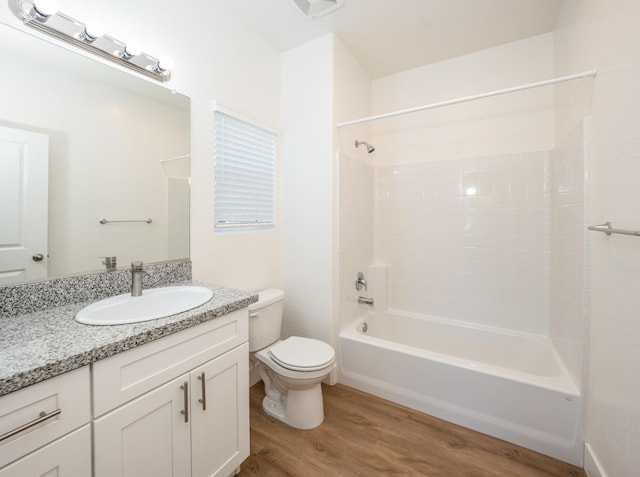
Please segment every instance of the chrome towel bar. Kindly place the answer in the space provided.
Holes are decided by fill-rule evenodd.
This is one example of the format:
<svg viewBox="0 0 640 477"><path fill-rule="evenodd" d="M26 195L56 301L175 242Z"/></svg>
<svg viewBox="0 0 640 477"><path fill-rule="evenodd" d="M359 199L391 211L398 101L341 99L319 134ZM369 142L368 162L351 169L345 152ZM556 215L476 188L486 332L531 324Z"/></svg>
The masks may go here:
<svg viewBox="0 0 640 477"><path fill-rule="evenodd" d="M588 227L588 230L602 232L608 235L614 234L618 234L636 236L640 236L640 231L637 231L613 228L612 223L608 221L603 224Z"/></svg>
<svg viewBox="0 0 640 477"><path fill-rule="evenodd" d="M110 223L132 223L136 222L145 223L149 224L153 222L151 218L136 220L108 220L104 218L103 218L99 220L99 223L103 225Z"/></svg>

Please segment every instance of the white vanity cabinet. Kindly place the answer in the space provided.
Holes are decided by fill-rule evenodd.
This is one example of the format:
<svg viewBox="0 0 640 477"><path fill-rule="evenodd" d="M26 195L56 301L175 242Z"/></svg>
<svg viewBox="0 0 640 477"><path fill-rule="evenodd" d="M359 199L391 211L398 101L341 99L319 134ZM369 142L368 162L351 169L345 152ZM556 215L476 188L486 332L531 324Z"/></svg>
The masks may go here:
<svg viewBox="0 0 640 477"><path fill-rule="evenodd" d="M94 444L94 477L145 476L199 477L229 476L249 454L248 319L247 309L242 309L94 363L93 368Z"/></svg>
<svg viewBox="0 0 640 477"><path fill-rule="evenodd" d="M86 366L0 397L0 477L29 477L55 475L61 477L75 477L91 475L90 388L89 366Z"/></svg>

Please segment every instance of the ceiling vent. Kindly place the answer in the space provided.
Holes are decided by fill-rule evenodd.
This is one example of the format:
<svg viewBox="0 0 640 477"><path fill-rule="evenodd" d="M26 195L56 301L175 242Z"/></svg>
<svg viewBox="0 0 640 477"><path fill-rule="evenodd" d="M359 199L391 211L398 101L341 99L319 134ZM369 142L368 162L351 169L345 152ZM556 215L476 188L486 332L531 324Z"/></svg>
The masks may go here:
<svg viewBox="0 0 640 477"><path fill-rule="evenodd" d="M295 4L306 17L311 18L317 18L328 14L338 9L343 6L345 0L292 0Z"/></svg>

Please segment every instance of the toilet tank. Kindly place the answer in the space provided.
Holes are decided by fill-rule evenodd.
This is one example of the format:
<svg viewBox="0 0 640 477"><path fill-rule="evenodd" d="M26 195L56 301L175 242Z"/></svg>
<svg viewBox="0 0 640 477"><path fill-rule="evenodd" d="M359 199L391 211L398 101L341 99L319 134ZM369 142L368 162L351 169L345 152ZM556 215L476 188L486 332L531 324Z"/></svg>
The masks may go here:
<svg viewBox="0 0 640 477"><path fill-rule="evenodd" d="M280 339L283 314L283 307L284 293L282 290L270 289L266 289L259 292L259 301L248 306L249 314L249 351L253 352L264 348Z"/></svg>

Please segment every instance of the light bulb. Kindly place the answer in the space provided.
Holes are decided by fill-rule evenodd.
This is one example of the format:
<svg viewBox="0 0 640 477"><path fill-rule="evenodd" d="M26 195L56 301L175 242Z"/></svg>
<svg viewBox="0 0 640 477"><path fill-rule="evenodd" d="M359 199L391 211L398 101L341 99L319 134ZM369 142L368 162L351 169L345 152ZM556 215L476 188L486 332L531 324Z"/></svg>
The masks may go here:
<svg viewBox="0 0 640 477"><path fill-rule="evenodd" d="M156 64L153 69L156 73L163 73L174 68L174 60L170 57L166 56L162 56Z"/></svg>
<svg viewBox="0 0 640 477"><path fill-rule="evenodd" d="M133 41L127 42L121 51L117 52L117 55L121 57L122 59L129 60L136 56L137 56L143 52L139 43Z"/></svg>
<svg viewBox="0 0 640 477"><path fill-rule="evenodd" d="M140 44L137 42L131 41L133 42L130 42L126 43L124 50L126 54L132 57L137 56L142 53L142 49Z"/></svg>
<svg viewBox="0 0 640 477"><path fill-rule="evenodd" d="M101 37L105 34L104 29L102 23L96 20L87 20L84 30L82 34L83 40L88 42L92 42Z"/></svg>
<svg viewBox="0 0 640 477"><path fill-rule="evenodd" d="M46 22L49 18L51 16L56 14L58 10L55 0L37 0L33 2L32 15L37 21Z"/></svg>

